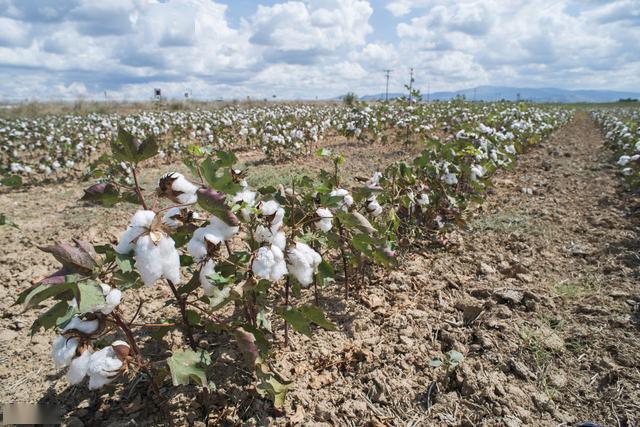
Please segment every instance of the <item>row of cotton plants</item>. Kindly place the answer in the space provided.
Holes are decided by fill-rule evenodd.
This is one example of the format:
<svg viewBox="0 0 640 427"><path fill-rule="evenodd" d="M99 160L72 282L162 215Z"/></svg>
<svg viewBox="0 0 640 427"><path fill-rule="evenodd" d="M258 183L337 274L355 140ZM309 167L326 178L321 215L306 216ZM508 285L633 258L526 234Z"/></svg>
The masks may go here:
<svg viewBox="0 0 640 427"><path fill-rule="evenodd" d="M634 190L640 188L640 109L619 109L611 111L603 110L598 110L591 113L602 128L605 135L605 141L614 152L616 157L615 161L625 179Z"/></svg>
<svg viewBox="0 0 640 427"><path fill-rule="evenodd" d="M366 291L377 268L392 268L398 265L397 251L407 239L432 239L462 220L467 204L481 201L490 178L498 168L509 166L520 153L569 119L569 112L522 107L483 114L474 111L469 122L450 121L450 135L426 140L423 152L412 162L396 162L373 174L361 185L348 189L340 179L344 157L323 148L316 154L332 160L333 168L314 177L302 177L275 187L250 188L233 153L193 144L185 161L191 170L191 177L170 171L159 177L156 191L146 192L139 187L137 177L142 163L159 155L160 148L154 136L139 137L121 128L111 144L109 173L85 191L84 201L118 210L128 216L127 202L138 206L116 245L92 245L79 240L42 247L61 263L61 268L19 295L18 302L31 309L50 299L54 302L33 324L32 333L53 328L58 331L51 350L55 366L66 369L70 384L79 384L88 379L89 389L104 387L115 381L130 381L143 374L160 402L163 398L160 386L168 369L173 385L193 384L211 388L211 354L198 344L203 337L211 344L223 334L234 339L245 358L243 362L255 369L256 392L272 399L277 408L283 405L289 384L269 367L270 348L273 343L289 343L291 330L310 336L314 328L337 329L321 308L321 294L337 287L348 298ZM173 296L164 306L175 306L176 315L169 319L158 316L151 324L138 321L140 306L122 304L142 287L167 286ZM173 349L170 357L141 352L146 339L162 340L169 331L180 331L184 348Z"/></svg>

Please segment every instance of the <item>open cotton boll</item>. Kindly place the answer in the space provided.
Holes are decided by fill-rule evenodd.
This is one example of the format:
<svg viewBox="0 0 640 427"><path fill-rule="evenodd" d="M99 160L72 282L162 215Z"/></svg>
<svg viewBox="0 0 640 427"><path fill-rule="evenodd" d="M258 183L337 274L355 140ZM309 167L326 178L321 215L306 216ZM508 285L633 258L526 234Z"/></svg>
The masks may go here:
<svg viewBox="0 0 640 427"><path fill-rule="evenodd" d="M92 390L97 389L111 382L117 375L123 363L118 357L112 346L108 346L90 355L88 366L89 384L89 389Z"/></svg>
<svg viewBox="0 0 640 427"><path fill-rule="evenodd" d="M374 195L367 199L366 206L367 212L374 217L376 217L380 215L383 211L382 207L377 200L376 196Z"/></svg>
<svg viewBox="0 0 640 427"><path fill-rule="evenodd" d="M210 242L211 244L216 245L224 241L232 239L239 231L239 226L230 226L215 216L212 216L210 220L210 224L205 227L202 227L196 230L187 245L187 249L190 255L197 261L202 260L207 254L207 248L206 241Z"/></svg>
<svg viewBox="0 0 640 427"><path fill-rule="evenodd" d="M381 172L375 172L371 178L367 181L366 186L371 189L373 189L380 188L379 183L379 182L383 175Z"/></svg>
<svg viewBox="0 0 640 427"><path fill-rule="evenodd" d="M133 216L127 229L122 235L115 251L120 254L129 254L134 248L136 239L143 234L147 232L155 217L155 212L147 210L139 210Z"/></svg>
<svg viewBox="0 0 640 427"><path fill-rule="evenodd" d="M316 270L322 261L321 256L309 246L301 242L297 242L296 245L289 249L287 253L287 266L289 271L298 281L303 286L308 286L313 282L313 278Z"/></svg>
<svg viewBox="0 0 640 427"><path fill-rule="evenodd" d="M344 189L339 188L331 191L329 195L332 197L343 197L343 201L339 204L339 208L346 211L353 203L354 202L353 198L348 191Z"/></svg>
<svg viewBox="0 0 640 427"><path fill-rule="evenodd" d="M161 195L165 196L176 203L185 204L193 204L197 202L197 195L196 193L199 187L189 181L181 174L177 172L171 172L162 176L159 181L158 186Z"/></svg>
<svg viewBox="0 0 640 427"><path fill-rule="evenodd" d="M270 216L276 214L277 210L281 208L280 204L277 201L273 200L267 200L269 201L265 201L261 202L260 207L261 214L265 216Z"/></svg>
<svg viewBox="0 0 640 427"><path fill-rule="evenodd" d="M68 366L75 355L79 342L77 338L69 338L60 335L56 337L52 345L52 349L51 356L56 368L62 368Z"/></svg>
<svg viewBox="0 0 640 427"><path fill-rule="evenodd" d="M84 379L88 372L89 363L92 353L90 350L86 349L80 356L75 358L71 361L67 375L68 380L71 385L75 385L80 383Z"/></svg>
<svg viewBox="0 0 640 427"><path fill-rule="evenodd" d="M163 223L173 229L179 228L182 224L182 222L174 218L182 216L181 208L177 207L173 207L166 212L163 216Z"/></svg>
<svg viewBox="0 0 640 427"><path fill-rule="evenodd" d="M456 185L458 182L457 176L453 173L448 173L444 175L443 176L442 178L445 183L449 185Z"/></svg>
<svg viewBox="0 0 640 427"><path fill-rule="evenodd" d="M425 193L421 193L419 197L418 197L416 201L421 208L427 206L430 202L429 196Z"/></svg>
<svg viewBox="0 0 640 427"><path fill-rule="evenodd" d="M475 165L471 167L471 171L470 178L471 180L475 181L479 178L480 178L484 175L486 171L485 170L482 166L478 165Z"/></svg>
<svg viewBox="0 0 640 427"><path fill-rule="evenodd" d="M326 232L330 231L332 227L332 223L333 215L329 209L325 208L318 208L316 211L316 215L321 218L317 221L315 223L316 228L320 229L321 231Z"/></svg>
<svg viewBox="0 0 640 427"><path fill-rule="evenodd" d="M279 223L275 225L268 228L262 225L257 225L254 235L255 240L259 243L267 243L272 244L276 246L282 250L284 250L286 246L286 236L284 232L280 230L282 223Z"/></svg>
<svg viewBox="0 0 640 427"><path fill-rule="evenodd" d="M279 280L287 273L287 269L282 250L274 245L270 245L272 246L259 248L252 263L252 270L256 277L269 280L274 282Z"/></svg>
<svg viewBox="0 0 640 427"><path fill-rule="evenodd" d="M245 185L243 190L235 194L232 199L234 203L241 203L247 206L242 208L241 208L240 212L243 219L248 222L250 219L251 208L255 205L255 200L257 193L252 191L248 190Z"/></svg>
<svg viewBox="0 0 640 427"><path fill-rule="evenodd" d="M204 291L205 295L209 296L215 292L215 286L207 277L215 271L215 262L210 258L203 266L200 271L199 277L200 283Z"/></svg>
<svg viewBox="0 0 640 427"><path fill-rule="evenodd" d="M89 335L97 331L99 326L99 320L96 319L92 320L82 320L79 316L74 316L67 324L62 330L63 333L68 331L75 330L81 333Z"/></svg>
<svg viewBox="0 0 640 427"><path fill-rule="evenodd" d="M618 159L617 164L620 166L625 166L631 161L631 157L627 155L623 155Z"/></svg>
<svg viewBox="0 0 640 427"><path fill-rule="evenodd" d="M180 274L180 265L179 254L175 247L175 242L169 236L163 236L156 245L149 235L144 235L137 240L134 253L134 257L136 261L135 266L139 273L145 285L152 285L159 279L163 277L175 284L180 283L181 279Z"/></svg>

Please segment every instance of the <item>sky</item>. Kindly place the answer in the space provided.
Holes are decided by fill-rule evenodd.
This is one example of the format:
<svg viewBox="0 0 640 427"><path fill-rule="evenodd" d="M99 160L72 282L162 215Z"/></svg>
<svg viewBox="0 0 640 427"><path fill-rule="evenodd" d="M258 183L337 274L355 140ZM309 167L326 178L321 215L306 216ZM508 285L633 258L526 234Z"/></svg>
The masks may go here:
<svg viewBox="0 0 640 427"><path fill-rule="evenodd" d="M182 98L186 92L199 99L242 99L246 97L288 99L328 99L352 91L360 95L385 92L385 69L390 69L390 92L402 92L413 67L416 87L426 91L456 90L483 85L640 91L640 0L318 0L107 0L0 0L0 100L49 99L150 99L156 86L169 98Z"/></svg>

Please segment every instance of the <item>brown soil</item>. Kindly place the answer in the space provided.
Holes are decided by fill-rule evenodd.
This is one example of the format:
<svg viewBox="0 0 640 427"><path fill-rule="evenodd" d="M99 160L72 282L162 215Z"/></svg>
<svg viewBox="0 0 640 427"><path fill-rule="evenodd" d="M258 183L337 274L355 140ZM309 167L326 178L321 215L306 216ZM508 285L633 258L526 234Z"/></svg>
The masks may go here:
<svg viewBox="0 0 640 427"><path fill-rule="evenodd" d="M293 382L284 414L276 414L268 402L255 395L251 374L237 362L241 357L224 336L208 336L214 364L213 379L218 388L207 395L197 394L194 387L164 387L165 408L177 424L217 424L392 425L554 425L589 420L605 425L637 425L640 420L640 294L638 290L640 226L633 202L621 189L596 126L586 114L578 113L573 121L520 159L515 169L501 173L485 204L470 215L467 229L451 233L447 250L437 250L415 242L405 255L399 270L377 275L359 297L344 301L338 286L325 289L321 303L339 330L332 332L317 330L311 339L293 334L290 348L276 347L275 368ZM12 304L18 291L28 287L34 277L56 270L55 261L34 246L77 236L97 243L117 239L130 214L77 204L84 184L71 183L0 195L1 210L22 229L1 228L0 349L0 401L55 403L68 412L68 422L87 425L164 424L162 412L153 403L144 380L119 385L113 396L86 391L86 385L71 388L49 359L52 332L28 338L28 328L36 312L19 313ZM382 160L407 156L398 146L345 148L353 165L348 173L368 175ZM169 290L161 286L143 290L138 296L146 299L140 321L152 321L172 312L161 308ZM183 344L179 332L159 344L147 344L145 352L159 354ZM465 355L458 367L430 366L432 358L446 359L450 349ZM294 164L302 170L318 162L312 158ZM124 310L134 310L138 300L130 296ZM148 185L157 171L150 171Z"/></svg>

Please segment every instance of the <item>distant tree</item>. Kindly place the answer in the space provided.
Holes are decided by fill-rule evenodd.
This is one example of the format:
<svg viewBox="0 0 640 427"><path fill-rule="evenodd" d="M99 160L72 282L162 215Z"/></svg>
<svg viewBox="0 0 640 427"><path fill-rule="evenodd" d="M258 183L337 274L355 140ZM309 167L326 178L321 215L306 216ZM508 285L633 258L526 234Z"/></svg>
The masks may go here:
<svg viewBox="0 0 640 427"><path fill-rule="evenodd" d="M344 104L350 107L353 107L356 103L358 99L357 95L353 92L348 92L347 94L343 96L342 100Z"/></svg>
<svg viewBox="0 0 640 427"><path fill-rule="evenodd" d="M639 102L639 100L634 98L622 98L617 101L619 103L637 102Z"/></svg>

